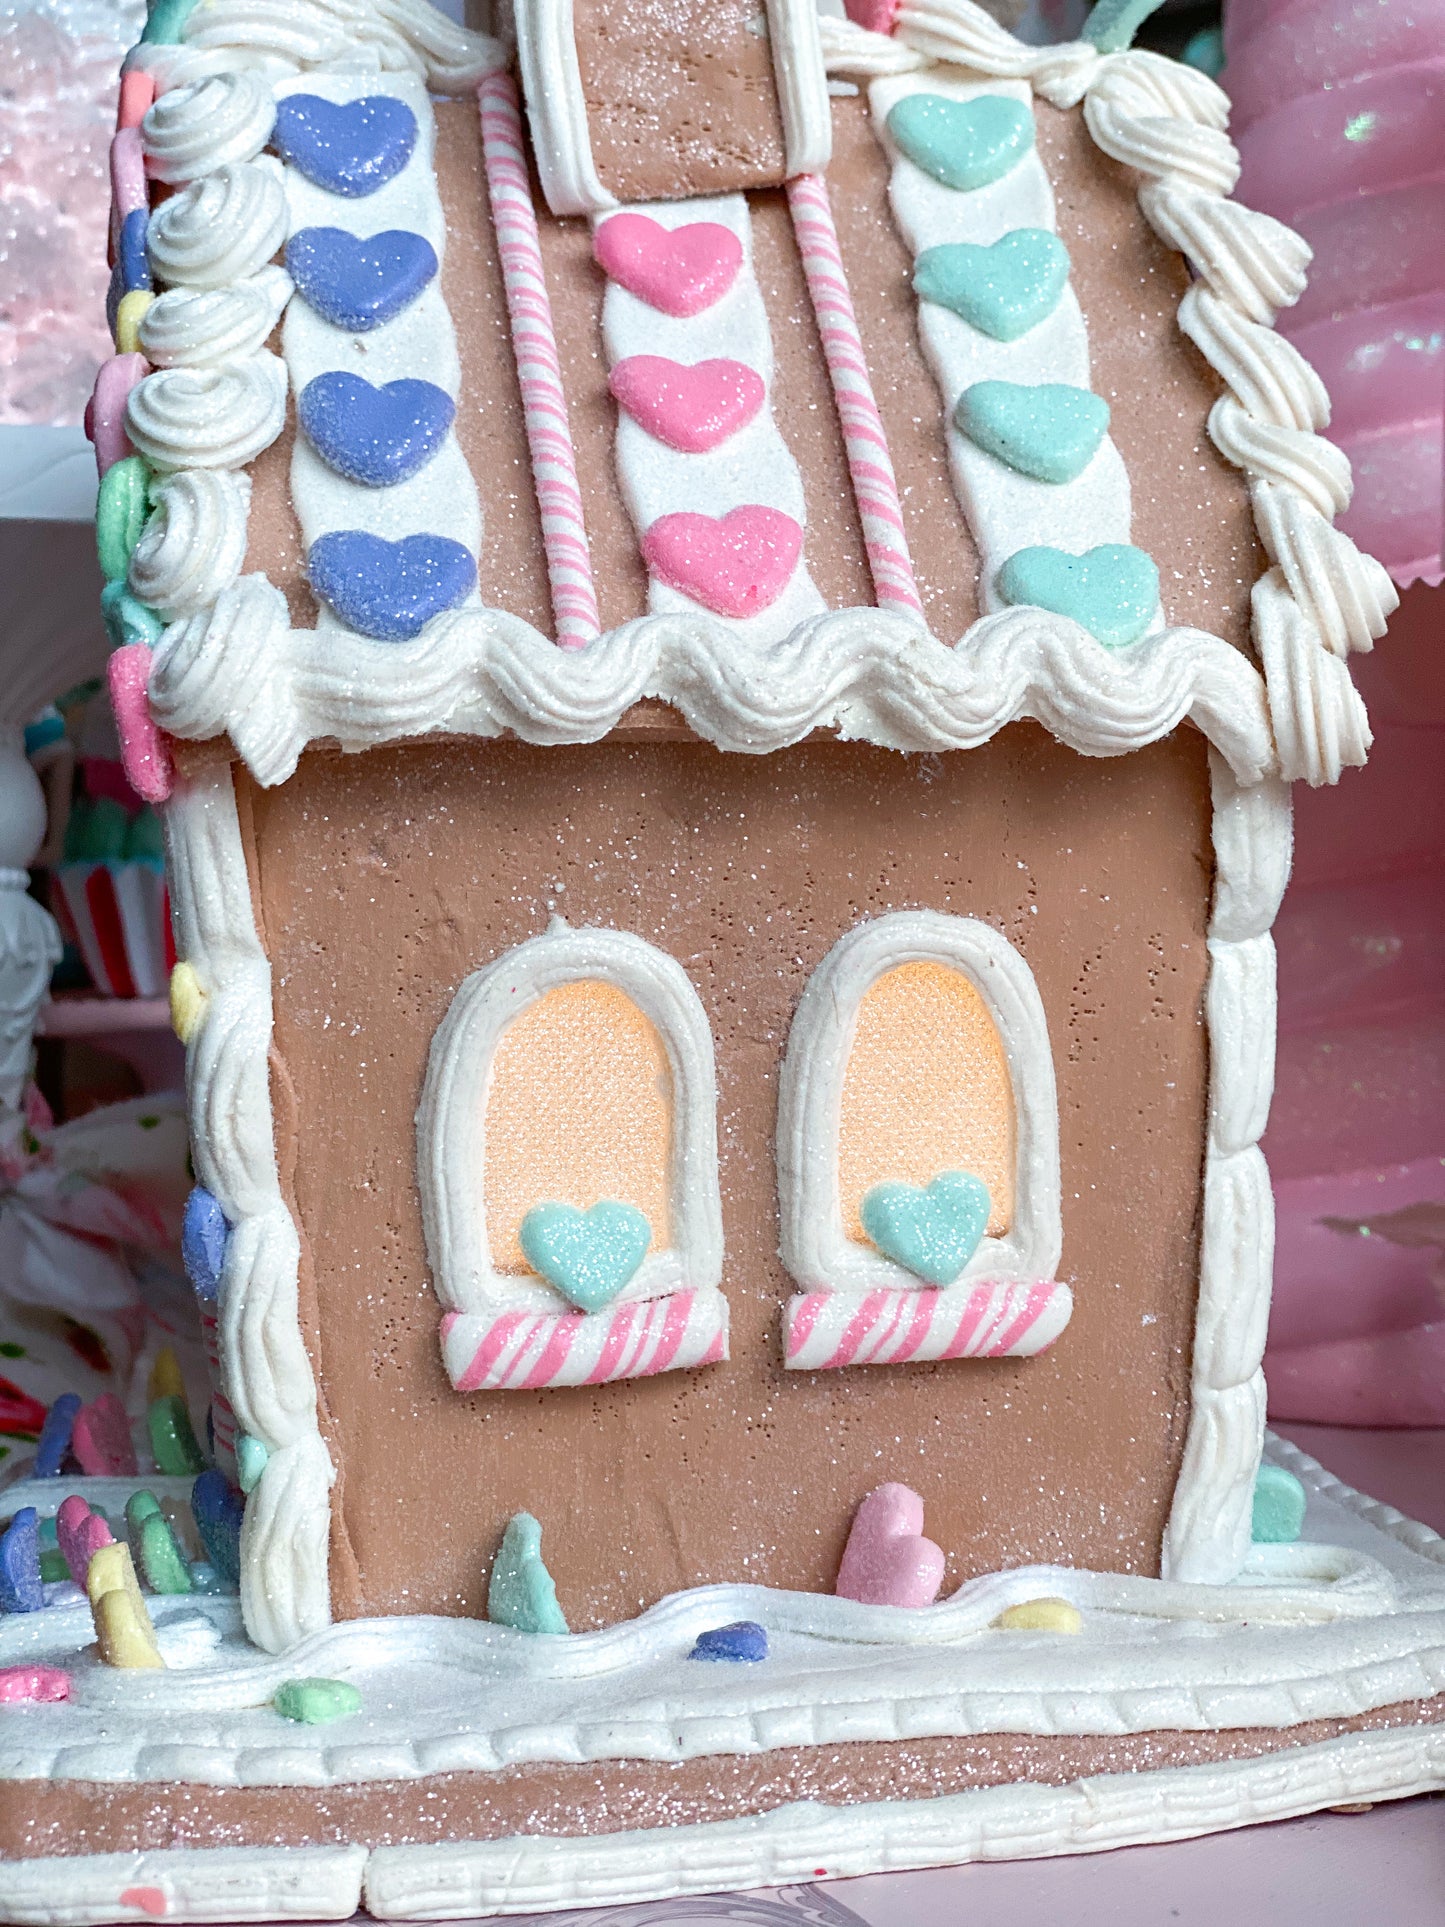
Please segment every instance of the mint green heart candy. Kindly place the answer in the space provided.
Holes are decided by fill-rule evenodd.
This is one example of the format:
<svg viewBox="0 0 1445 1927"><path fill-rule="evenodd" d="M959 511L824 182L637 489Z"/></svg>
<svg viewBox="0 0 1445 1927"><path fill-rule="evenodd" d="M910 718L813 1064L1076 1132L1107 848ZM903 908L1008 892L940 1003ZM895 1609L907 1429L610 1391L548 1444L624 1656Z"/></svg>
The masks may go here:
<svg viewBox="0 0 1445 1927"><path fill-rule="evenodd" d="M634 1206L605 1199L584 1211L568 1204L546 1203L534 1207L523 1217L517 1237L531 1267L583 1312L597 1311L615 1298L640 1268L652 1240L647 1216Z"/></svg>
<svg viewBox="0 0 1445 1927"><path fill-rule="evenodd" d="M272 1696L273 1709L281 1716L294 1722L314 1725L325 1724L354 1715L362 1709L362 1695L350 1682L325 1678L299 1678L283 1682Z"/></svg>
<svg viewBox="0 0 1445 1927"><path fill-rule="evenodd" d="M1019 473L1060 485L1076 479L1089 464L1108 430L1110 415L1108 402L1088 390L1065 384L1020 384L996 379L973 384L961 395L953 416L958 429L976 444Z"/></svg>
<svg viewBox="0 0 1445 1927"><path fill-rule="evenodd" d="M990 1207L988 1187L971 1172L945 1172L923 1189L900 1181L887 1181L871 1187L861 1202L860 1215L865 1233L884 1256L933 1286L953 1284L974 1254L986 1230Z"/></svg>
<svg viewBox="0 0 1445 1927"><path fill-rule="evenodd" d="M913 93L898 101L886 118L889 134L907 159L944 185L955 190L974 190L990 184L1005 176L1034 145L1033 114L1021 103L1002 96L988 95L962 103L934 93Z"/></svg>
<svg viewBox="0 0 1445 1927"><path fill-rule="evenodd" d="M1053 233L1037 227L1014 229L990 246L952 242L924 250L916 260L913 286L920 298L948 308L990 338L1008 342L1019 338L1048 317L1056 307L1069 277L1070 261L1066 247Z"/></svg>
<svg viewBox="0 0 1445 1927"><path fill-rule="evenodd" d="M114 462L100 481L96 509L96 533L98 557L102 573L107 582L123 580L128 572L131 554L138 542L150 509L149 495L150 469L140 456L132 455Z"/></svg>
<svg viewBox="0 0 1445 1927"><path fill-rule="evenodd" d="M541 1525L533 1515L524 1512L514 1515L507 1526L489 1578L487 1609L489 1620L524 1632L542 1635L565 1635L569 1629L557 1599L555 1585L541 1557Z"/></svg>
<svg viewBox="0 0 1445 1927"><path fill-rule="evenodd" d="M1157 611L1159 596L1158 571L1151 557L1131 545L1105 544L1077 556L1043 545L1022 550L1005 561L995 581L999 596L1008 604L1037 606L1077 621L1107 648L1121 648L1136 642L1145 634Z"/></svg>

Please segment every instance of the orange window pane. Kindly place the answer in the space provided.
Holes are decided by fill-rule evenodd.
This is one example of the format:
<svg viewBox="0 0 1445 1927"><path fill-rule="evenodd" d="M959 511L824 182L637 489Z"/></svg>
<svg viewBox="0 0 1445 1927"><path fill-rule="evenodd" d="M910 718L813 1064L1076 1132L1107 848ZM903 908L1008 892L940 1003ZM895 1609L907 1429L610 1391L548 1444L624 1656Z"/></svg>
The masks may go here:
<svg viewBox="0 0 1445 1927"><path fill-rule="evenodd" d="M839 1176L843 1227L848 1239L867 1244L858 1213L862 1198L875 1183L896 1179L922 1186L945 1170L975 1173L988 1187L991 1207L987 1232L995 1237L1007 1231L1012 1219L1015 1163L1015 1118L1011 1082L1001 1039L979 992L962 972L938 963L918 962L897 967L881 976L862 999L844 1080L840 1117Z"/></svg>
<svg viewBox="0 0 1445 1927"><path fill-rule="evenodd" d="M666 1050L653 1024L622 990L600 981L579 981L549 990L507 1027L495 1052L484 1100L484 1192L487 1233L495 1270L512 1275L530 1272L516 1236L522 1218L536 1203L561 1202L584 1208L604 1198L630 1203L645 1212L652 1230L652 1249L665 1248L671 1240L669 1188L673 1090Z"/></svg>

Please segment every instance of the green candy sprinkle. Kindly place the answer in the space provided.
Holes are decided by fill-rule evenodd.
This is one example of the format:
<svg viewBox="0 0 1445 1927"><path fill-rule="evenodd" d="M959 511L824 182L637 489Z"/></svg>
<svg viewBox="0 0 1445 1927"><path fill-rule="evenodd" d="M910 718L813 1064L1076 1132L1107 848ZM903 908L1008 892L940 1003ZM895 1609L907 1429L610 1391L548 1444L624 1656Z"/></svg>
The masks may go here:
<svg viewBox="0 0 1445 1927"><path fill-rule="evenodd" d="M125 1506L128 1535L134 1558L147 1584L154 1593L164 1595L186 1594L193 1590L189 1570L169 1524L152 1492L142 1490L134 1493Z"/></svg>
<svg viewBox="0 0 1445 1927"><path fill-rule="evenodd" d="M241 1433L236 1436L235 1447L239 1487L245 1495L254 1490L260 1479L269 1458L269 1450L261 1440L249 1434Z"/></svg>
<svg viewBox="0 0 1445 1927"><path fill-rule="evenodd" d="M96 513L97 550L102 573L108 582L122 581L127 573L131 555L140 538L149 510L150 471L141 456L133 455L114 462L99 484Z"/></svg>
<svg viewBox="0 0 1445 1927"><path fill-rule="evenodd" d="M185 1476L198 1474L206 1469L206 1462L194 1434L185 1401L173 1395L151 1401L147 1415L149 1436L157 1470L166 1475Z"/></svg>
<svg viewBox="0 0 1445 1927"><path fill-rule="evenodd" d="M300 1723L320 1725L354 1715L361 1710L362 1698L356 1687L345 1681L322 1678L303 1678L285 1682L275 1692L272 1702L275 1711L284 1718Z"/></svg>
<svg viewBox="0 0 1445 1927"><path fill-rule="evenodd" d="M117 649L139 641L153 648L163 635L164 625L158 614L133 596L123 579L107 582L101 594L101 612L112 648Z"/></svg>
<svg viewBox="0 0 1445 1927"><path fill-rule="evenodd" d="M179 45L184 40L184 29L198 0L155 0L148 10L148 18L141 37L142 43L154 45Z"/></svg>

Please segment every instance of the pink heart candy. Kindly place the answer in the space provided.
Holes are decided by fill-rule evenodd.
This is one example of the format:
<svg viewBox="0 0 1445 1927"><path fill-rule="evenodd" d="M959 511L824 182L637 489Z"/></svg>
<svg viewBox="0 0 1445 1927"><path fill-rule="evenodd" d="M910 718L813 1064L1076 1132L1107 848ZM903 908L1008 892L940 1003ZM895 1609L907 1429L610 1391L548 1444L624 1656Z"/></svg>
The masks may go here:
<svg viewBox="0 0 1445 1927"><path fill-rule="evenodd" d="M140 127L121 128L113 137L110 149L110 171L113 206L122 220L131 213L148 208L148 192Z"/></svg>
<svg viewBox="0 0 1445 1927"><path fill-rule="evenodd" d="M918 1608L931 1605L937 1597L946 1564L944 1551L922 1535L924 1507L920 1496L902 1484L890 1483L877 1488L863 1500L856 1513L840 1565L835 1590L838 1595L865 1603Z"/></svg>
<svg viewBox="0 0 1445 1927"><path fill-rule="evenodd" d="M114 463L133 452L125 427L125 409L130 392L150 371L149 364L140 353L112 356L101 365L84 418L85 431L94 447L98 471L103 476Z"/></svg>
<svg viewBox="0 0 1445 1927"><path fill-rule="evenodd" d="M133 70L122 75L119 92L117 123L117 130L139 125L155 98L156 91L154 77L140 70Z"/></svg>
<svg viewBox="0 0 1445 1927"><path fill-rule="evenodd" d="M81 1409L75 1420L72 1435L71 1450L82 1471L88 1475L133 1476L139 1470L129 1422L120 1399L113 1393L105 1393Z"/></svg>
<svg viewBox="0 0 1445 1927"><path fill-rule="evenodd" d="M594 233L593 248L596 260L612 280L661 312L677 317L691 317L714 305L730 289L742 265L743 249L737 235L719 223L697 222L669 230L647 216L623 212L604 221Z"/></svg>
<svg viewBox="0 0 1445 1927"><path fill-rule="evenodd" d="M845 0L845 9L849 19L863 29L885 35L892 34L902 0Z"/></svg>
<svg viewBox="0 0 1445 1927"><path fill-rule="evenodd" d="M803 530L795 519L773 508L754 505L737 507L720 518L688 511L661 516L647 531L640 546L648 567L660 580L717 614L744 619L774 604L791 579L802 549Z"/></svg>
<svg viewBox="0 0 1445 1927"><path fill-rule="evenodd" d="M96 1550L113 1541L113 1536L105 1520L92 1512L86 1501L78 1495L72 1495L62 1502L56 1516L58 1545L76 1584L83 1587L86 1581L90 1560Z"/></svg>
<svg viewBox="0 0 1445 1927"><path fill-rule="evenodd" d="M0 1703L29 1702L55 1702L68 1699L70 1691L70 1675L61 1668L43 1664L25 1664L0 1669Z"/></svg>
<svg viewBox="0 0 1445 1927"><path fill-rule="evenodd" d="M168 800L174 784L174 765L167 740L153 720L148 703L148 682L151 666L151 650L143 641L127 645L113 653L107 662L107 678L126 776L132 788L152 806Z"/></svg>
<svg viewBox="0 0 1445 1927"><path fill-rule="evenodd" d="M713 449L751 422L765 401L766 391L761 377L744 363L723 357L688 366L658 355L635 355L620 362L610 371L609 386L620 407L651 435L680 452L701 453Z"/></svg>

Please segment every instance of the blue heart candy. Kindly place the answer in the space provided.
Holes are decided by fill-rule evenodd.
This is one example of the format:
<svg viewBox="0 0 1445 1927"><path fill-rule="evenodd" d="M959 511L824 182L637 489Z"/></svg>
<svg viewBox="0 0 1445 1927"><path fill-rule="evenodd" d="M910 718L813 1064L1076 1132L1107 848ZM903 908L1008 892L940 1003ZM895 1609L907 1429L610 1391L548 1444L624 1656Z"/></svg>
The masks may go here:
<svg viewBox="0 0 1445 1927"><path fill-rule="evenodd" d="M973 190L993 183L1012 170L1034 144L1034 117L1025 105L1003 96L988 95L963 103L935 93L912 93L897 102L887 117L888 133L905 156L923 171L953 190Z"/></svg>
<svg viewBox="0 0 1445 1927"><path fill-rule="evenodd" d="M1057 485L1075 480L1089 464L1108 430L1110 411L1107 401L1088 390L1064 384L1018 384L997 379L973 384L963 392L955 408L955 424L969 439L1017 472Z"/></svg>
<svg viewBox="0 0 1445 1927"><path fill-rule="evenodd" d="M306 572L315 591L350 628L363 635L385 641L412 640L429 620L463 600L477 577L475 561L464 545L447 538L419 534L393 542L358 529L323 534L310 548Z"/></svg>
<svg viewBox="0 0 1445 1927"><path fill-rule="evenodd" d="M881 1253L929 1284L942 1287L954 1283L972 1257L986 1230L991 1205L986 1185L972 1173L946 1171L922 1189L897 1180L873 1185L861 1201L860 1215L864 1231Z"/></svg>
<svg viewBox="0 0 1445 1927"><path fill-rule="evenodd" d="M1158 570L1151 557L1132 545L1106 543L1077 556L1044 545L1021 550L1007 560L997 575L997 592L1006 603L1041 607L1077 621L1106 647L1121 648L1140 640L1152 623L1159 601Z"/></svg>
<svg viewBox="0 0 1445 1927"><path fill-rule="evenodd" d="M643 1262L652 1238L647 1216L634 1206L604 1199L584 1211L568 1204L548 1203L531 1208L523 1218L517 1235L528 1264L582 1311L591 1313L606 1305L625 1287Z"/></svg>
<svg viewBox="0 0 1445 1927"><path fill-rule="evenodd" d="M423 380L401 379L379 387L352 373L330 372L315 377L303 388L298 401L299 424L319 456L331 467L350 480L372 487L391 486L418 472L439 449L455 416L455 405L445 390Z"/></svg>
<svg viewBox="0 0 1445 1927"><path fill-rule="evenodd" d="M216 1198L205 1187L197 1186L189 1194L184 1208L181 1235L181 1251L184 1268L198 1297L209 1304L217 1299L231 1229Z"/></svg>
<svg viewBox="0 0 1445 1927"><path fill-rule="evenodd" d="M40 1568L37 1510L33 1507L24 1507L17 1511L8 1527L0 1536L0 1614L26 1613L41 1610L45 1605Z"/></svg>
<svg viewBox="0 0 1445 1927"><path fill-rule="evenodd" d="M74 1423L82 1405L82 1399L76 1394L62 1394L49 1406L39 1437L33 1469L33 1477L59 1476L69 1450Z"/></svg>
<svg viewBox="0 0 1445 1927"><path fill-rule="evenodd" d="M690 1660L741 1663L759 1663L768 1657L768 1637L765 1628L756 1622L739 1621L705 1631L698 1637L688 1656Z"/></svg>
<svg viewBox="0 0 1445 1927"><path fill-rule="evenodd" d="M385 324L413 302L437 274L439 264L433 247L423 236L406 230L388 230L364 240L335 227L309 227L296 232L286 245L285 264L303 298L325 319L352 333L365 333Z"/></svg>
<svg viewBox="0 0 1445 1927"><path fill-rule="evenodd" d="M240 1536L244 1512L244 1502L219 1469L209 1467L196 1477L191 1494L192 1515L211 1564L222 1580L232 1586L239 1584L240 1564Z"/></svg>
<svg viewBox="0 0 1445 1927"><path fill-rule="evenodd" d="M1021 227L988 246L950 242L924 250L915 263L914 288L920 298L950 309L983 333L1003 342L1018 339L1054 311L1069 277L1070 261L1066 246L1051 231Z"/></svg>
<svg viewBox="0 0 1445 1927"><path fill-rule="evenodd" d="M414 149L418 133L415 116L405 102L384 94L338 103L310 94L292 94L278 103L272 143L284 159L315 184L342 197L357 198L372 194L404 169Z"/></svg>

